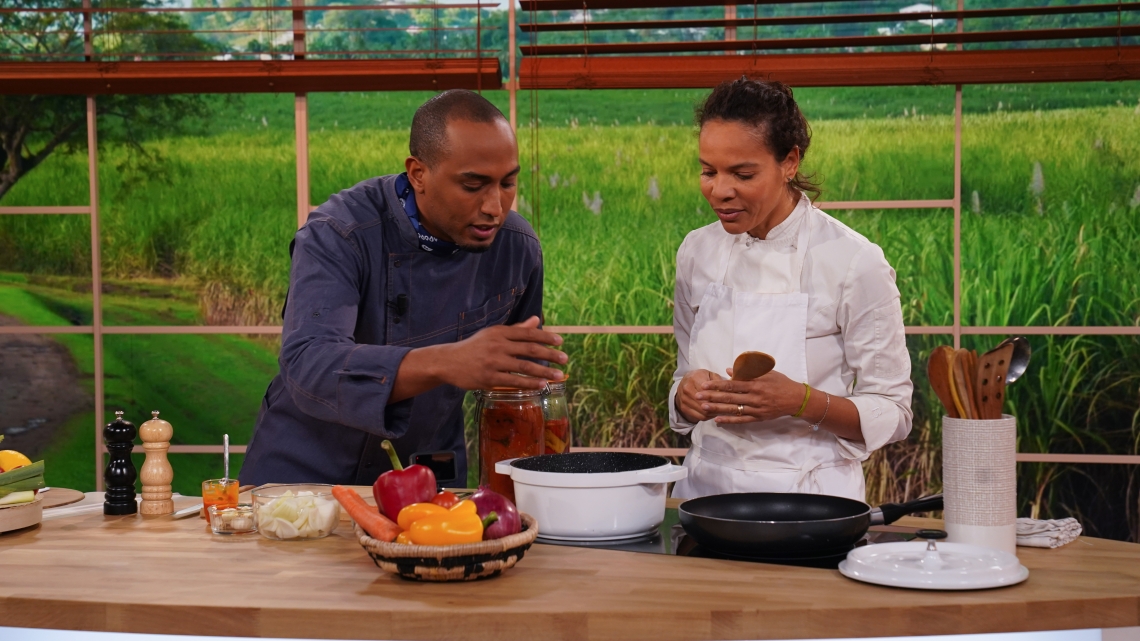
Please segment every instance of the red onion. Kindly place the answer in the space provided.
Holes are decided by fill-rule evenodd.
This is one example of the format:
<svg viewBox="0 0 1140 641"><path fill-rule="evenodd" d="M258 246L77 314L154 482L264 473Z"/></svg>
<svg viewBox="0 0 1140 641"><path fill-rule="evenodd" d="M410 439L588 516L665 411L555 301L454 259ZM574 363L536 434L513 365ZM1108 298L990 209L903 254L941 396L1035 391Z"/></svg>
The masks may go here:
<svg viewBox="0 0 1140 641"><path fill-rule="evenodd" d="M493 511L497 514L498 520L491 524L484 532L484 540L498 539L521 531L521 521L516 506L506 497L493 491L488 486L480 486L479 490L470 499L475 503L479 517L484 518Z"/></svg>

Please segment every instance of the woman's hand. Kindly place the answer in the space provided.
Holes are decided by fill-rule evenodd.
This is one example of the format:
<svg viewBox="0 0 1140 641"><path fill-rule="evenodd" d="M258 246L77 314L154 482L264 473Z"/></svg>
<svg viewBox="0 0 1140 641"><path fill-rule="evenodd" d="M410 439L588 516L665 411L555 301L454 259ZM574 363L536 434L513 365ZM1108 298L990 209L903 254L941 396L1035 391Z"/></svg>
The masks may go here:
<svg viewBox="0 0 1140 641"><path fill-rule="evenodd" d="M697 394L702 391L702 384L712 381L724 381L722 376L707 370L699 369L688 372L681 380L676 396L676 408L686 420L694 423L711 419L714 415L701 409L701 403L697 398Z"/></svg>
<svg viewBox="0 0 1140 641"><path fill-rule="evenodd" d="M769 420L797 413L804 399L805 391L803 384L792 380L778 371L772 371L752 381L712 380L701 383L700 390L695 396L702 414L714 418L718 424L740 424L763 420Z"/></svg>

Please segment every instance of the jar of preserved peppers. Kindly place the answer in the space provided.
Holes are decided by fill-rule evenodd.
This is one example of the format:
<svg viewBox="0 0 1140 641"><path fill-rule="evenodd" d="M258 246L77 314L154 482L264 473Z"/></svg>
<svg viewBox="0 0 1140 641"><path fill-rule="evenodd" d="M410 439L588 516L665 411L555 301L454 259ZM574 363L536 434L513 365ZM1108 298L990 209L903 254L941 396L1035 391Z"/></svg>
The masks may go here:
<svg viewBox="0 0 1140 641"><path fill-rule="evenodd" d="M566 381L565 377L560 381L550 381L543 393L543 403L545 426L544 433L545 453L566 453L570 449L572 437L566 393Z"/></svg>
<svg viewBox="0 0 1140 641"><path fill-rule="evenodd" d="M499 474L494 471L495 462L510 459L544 454L544 439L545 421L543 409L542 390L526 390L510 388L496 388L476 392L476 412L479 419L479 438L480 484L489 485L492 490L514 500L513 482L509 476Z"/></svg>

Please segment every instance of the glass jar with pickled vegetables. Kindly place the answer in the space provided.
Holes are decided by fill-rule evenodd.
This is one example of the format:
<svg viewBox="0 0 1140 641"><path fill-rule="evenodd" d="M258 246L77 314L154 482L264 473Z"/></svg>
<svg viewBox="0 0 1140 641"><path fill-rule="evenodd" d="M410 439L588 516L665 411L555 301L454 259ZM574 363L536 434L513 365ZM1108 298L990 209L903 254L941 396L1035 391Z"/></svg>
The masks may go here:
<svg viewBox="0 0 1140 641"><path fill-rule="evenodd" d="M572 436L566 392L566 381L565 377L560 381L553 381L549 382L542 396L545 422L544 433L545 453L564 453L569 451L571 444Z"/></svg>
<svg viewBox="0 0 1140 641"><path fill-rule="evenodd" d="M476 410L479 421L480 484L487 484L494 491L514 500L513 482L509 476L499 474L494 471L495 463L503 460L544 454L545 422L542 397L542 390L526 390L511 388L495 388L476 392Z"/></svg>

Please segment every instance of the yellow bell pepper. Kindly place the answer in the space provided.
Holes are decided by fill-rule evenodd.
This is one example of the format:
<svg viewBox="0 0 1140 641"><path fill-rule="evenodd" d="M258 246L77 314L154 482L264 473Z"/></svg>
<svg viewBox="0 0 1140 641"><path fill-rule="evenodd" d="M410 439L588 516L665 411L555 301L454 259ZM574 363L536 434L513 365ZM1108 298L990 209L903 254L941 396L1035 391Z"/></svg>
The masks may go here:
<svg viewBox="0 0 1140 641"><path fill-rule="evenodd" d="M397 523L400 528L405 531L409 529L413 523L425 517L448 513L447 509L441 506L431 503L414 503L403 508L399 513L397 517Z"/></svg>
<svg viewBox="0 0 1140 641"><path fill-rule="evenodd" d="M396 543L405 544L412 544L412 541L408 537L406 532L400 532L395 540Z"/></svg>
<svg viewBox="0 0 1140 641"><path fill-rule="evenodd" d="M430 516L417 520L406 533L413 543L419 545L449 545L465 543L476 543L482 541L484 528L497 520L497 515L492 513L482 520L476 512L464 510L459 513L453 511L446 514Z"/></svg>
<svg viewBox="0 0 1140 641"><path fill-rule="evenodd" d="M450 512L456 514L473 514L477 513L477 506L473 501L467 500L463 500L450 508Z"/></svg>

